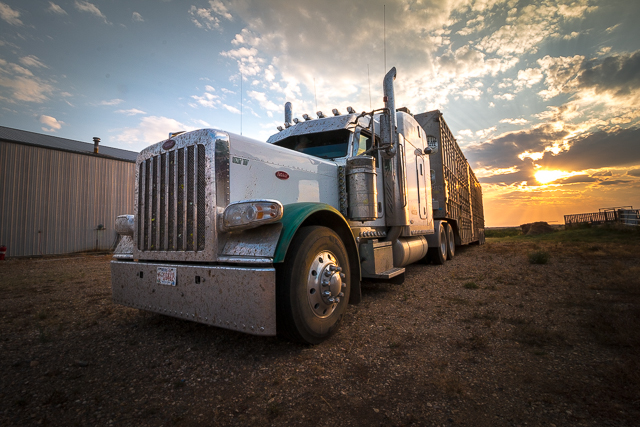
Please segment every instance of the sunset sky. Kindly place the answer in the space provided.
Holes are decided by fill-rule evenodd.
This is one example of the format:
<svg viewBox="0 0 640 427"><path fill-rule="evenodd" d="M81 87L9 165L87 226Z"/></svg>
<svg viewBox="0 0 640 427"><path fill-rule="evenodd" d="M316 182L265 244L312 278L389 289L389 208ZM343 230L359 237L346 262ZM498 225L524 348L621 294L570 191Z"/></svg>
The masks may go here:
<svg viewBox="0 0 640 427"><path fill-rule="evenodd" d="M0 125L88 142L96 135L107 145L137 151L166 137L170 131L215 127L265 141L283 121L283 104L293 102L294 117L353 106L358 112L382 106L382 78L387 68L397 67L396 103L418 113L439 108L483 185L486 226L505 226L540 220L561 223L565 214L591 212L606 207L640 204L640 1L617 0L519 1L511 0L341 1L221 0L42 1L0 0Z"/></svg>

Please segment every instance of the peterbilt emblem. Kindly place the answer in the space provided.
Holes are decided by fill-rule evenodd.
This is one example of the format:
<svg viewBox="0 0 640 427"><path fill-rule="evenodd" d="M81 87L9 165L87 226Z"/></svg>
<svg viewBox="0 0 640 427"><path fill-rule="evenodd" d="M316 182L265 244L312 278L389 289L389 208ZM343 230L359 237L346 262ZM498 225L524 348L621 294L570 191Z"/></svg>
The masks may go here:
<svg viewBox="0 0 640 427"><path fill-rule="evenodd" d="M162 148L165 150L169 150L175 146L175 141L170 139L163 143Z"/></svg>
<svg viewBox="0 0 640 427"><path fill-rule="evenodd" d="M286 172L282 171L277 171L275 174L277 178L282 179L280 180L285 180L289 178L289 176Z"/></svg>

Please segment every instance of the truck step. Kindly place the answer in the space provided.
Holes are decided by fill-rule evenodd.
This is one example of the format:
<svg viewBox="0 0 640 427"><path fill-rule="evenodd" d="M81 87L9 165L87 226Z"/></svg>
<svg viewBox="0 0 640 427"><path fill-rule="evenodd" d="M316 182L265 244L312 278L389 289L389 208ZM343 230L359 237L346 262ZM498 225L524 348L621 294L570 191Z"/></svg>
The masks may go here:
<svg viewBox="0 0 640 427"><path fill-rule="evenodd" d="M363 273L363 278L380 279L388 280L389 279L393 278L402 274L405 273L405 268L402 267L398 268L395 267L378 274L372 274L364 275Z"/></svg>

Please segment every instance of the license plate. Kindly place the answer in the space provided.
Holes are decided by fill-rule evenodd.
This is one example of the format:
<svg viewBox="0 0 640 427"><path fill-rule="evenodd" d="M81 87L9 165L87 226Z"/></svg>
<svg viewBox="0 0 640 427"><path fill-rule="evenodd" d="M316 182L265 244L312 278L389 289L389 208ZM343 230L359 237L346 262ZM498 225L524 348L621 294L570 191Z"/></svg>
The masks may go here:
<svg viewBox="0 0 640 427"><path fill-rule="evenodd" d="M161 285L176 286L177 278L177 269L173 267L157 267L157 283Z"/></svg>

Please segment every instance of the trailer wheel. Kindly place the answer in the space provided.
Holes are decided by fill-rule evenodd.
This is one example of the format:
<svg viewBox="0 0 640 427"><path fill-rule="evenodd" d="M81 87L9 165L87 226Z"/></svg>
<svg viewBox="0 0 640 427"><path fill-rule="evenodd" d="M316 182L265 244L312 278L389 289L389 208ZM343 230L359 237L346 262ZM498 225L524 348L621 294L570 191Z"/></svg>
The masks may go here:
<svg viewBox="0 0 640 427"><path fill-rule="evenodd" d="M455 254L455 238L452 226L450 226L452 225L447 223L446 226L447 245L446 256L447 260L451 260L454 258Z"/></svg>
<svg viewBox="0 0 640 427"><path fill-rule="evenodd" d="M432 263L439 265L443 265L447 258L447 235L444 224L440 223L438 234L438 242L436 246L428 249L428 255Z"/></svg>
<svg viewBox="0 0 640 427"><path fill-rule="evenodd" d="M277 295L276 306L278 334L294 341L311 344L318 344L332 335L337 329L348 304L350 291L348 280L351 277L347 251L339 236L330 228L318 226L302 227L290 244L285 260L277 268Z"/></svg>

